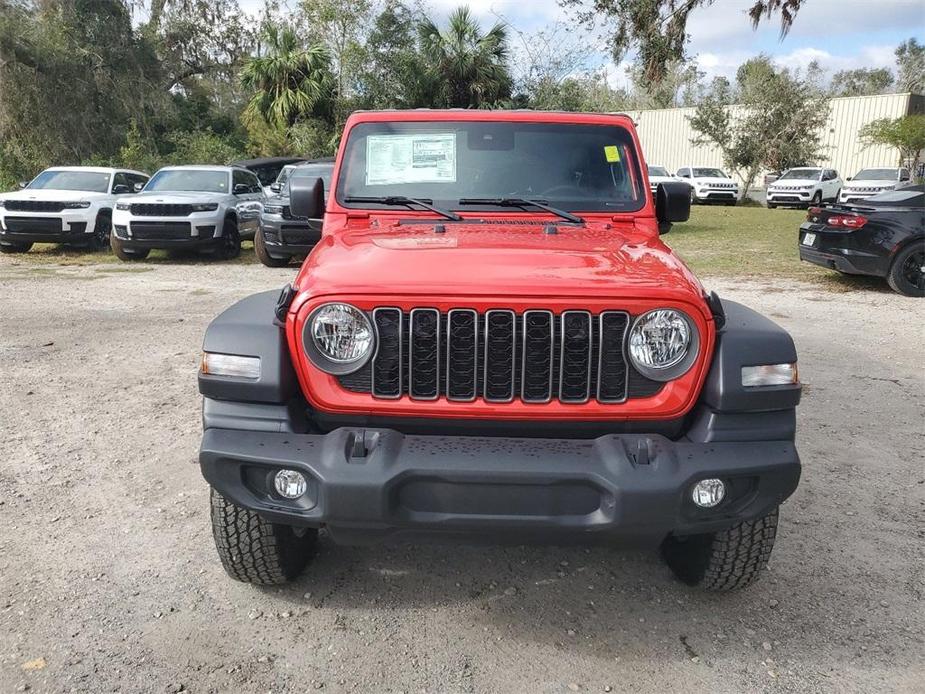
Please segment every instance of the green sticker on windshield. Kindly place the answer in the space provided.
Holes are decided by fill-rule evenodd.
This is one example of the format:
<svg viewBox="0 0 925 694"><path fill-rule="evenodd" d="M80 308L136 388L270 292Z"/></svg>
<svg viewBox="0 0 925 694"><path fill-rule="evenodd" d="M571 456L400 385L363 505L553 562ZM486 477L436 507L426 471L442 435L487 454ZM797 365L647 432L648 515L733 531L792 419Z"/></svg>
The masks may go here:
<svg viewBox="0 0 925 694"><path fill-rule="evenodd" d="M620 155L618 147L615 145L604 146L604 151L607 162L612 163L616 163L620 161Z"/></svg>

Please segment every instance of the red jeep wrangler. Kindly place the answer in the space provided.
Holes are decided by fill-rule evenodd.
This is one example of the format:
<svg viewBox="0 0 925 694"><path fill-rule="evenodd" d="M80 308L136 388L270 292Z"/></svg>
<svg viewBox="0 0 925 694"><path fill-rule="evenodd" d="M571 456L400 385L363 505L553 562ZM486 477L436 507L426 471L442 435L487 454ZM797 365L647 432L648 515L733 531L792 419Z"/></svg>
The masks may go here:
<svg viewBox="0 0 925 694"><path fill-rule="evenodd" d="M690 214L687 184L663 184L652 197L633 122L621 115L528 112L422 111L356 113L347 122L325 208L321 179L291 181L292 214L324 219L323 236L290 287L245 298L220 315L206 332L199 386L204 399L201 469L212 489L211 508L215 540L224 568L235 579L267 585L295 578L310 558L319 528L335 542L353 544L437 534L454 539L509 538L524 542L633 541L660 546L671 569L686 583L719 590L740 588L755 580L772 550L780 505L797 487L801 467L794 443L795 409L800 397L794 342L780 327L745 307L708 293L658 236Z"/></svg>

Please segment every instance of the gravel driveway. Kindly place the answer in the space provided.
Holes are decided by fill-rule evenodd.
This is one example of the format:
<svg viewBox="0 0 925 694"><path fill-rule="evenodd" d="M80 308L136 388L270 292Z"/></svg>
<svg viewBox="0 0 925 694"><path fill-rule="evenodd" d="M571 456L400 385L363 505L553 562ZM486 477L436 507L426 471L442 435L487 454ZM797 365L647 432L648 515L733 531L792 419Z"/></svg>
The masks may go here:
<svg viewBox="0 0 925 694"><path fill-rule="evenodd" d="M296 271L237 265L166 265L30 266L27 257L0 260L0 691L253 692L565 692L922 691L925 618L925 469L925 303L874 290L828 293L794 282L708 281L711 288L769 314L796 336L805 388L798 440L805 467L801 487L783 509L777 547L765 578L746 592L725 596L698 593L678 584L654 553L576 548L398 546L356 550L324 543L301 581L281 589L258 589L227 579L212 548L205 487L196 464L200 421L195 376L202 334L209 319L240 296L283 285Z"/></svg>

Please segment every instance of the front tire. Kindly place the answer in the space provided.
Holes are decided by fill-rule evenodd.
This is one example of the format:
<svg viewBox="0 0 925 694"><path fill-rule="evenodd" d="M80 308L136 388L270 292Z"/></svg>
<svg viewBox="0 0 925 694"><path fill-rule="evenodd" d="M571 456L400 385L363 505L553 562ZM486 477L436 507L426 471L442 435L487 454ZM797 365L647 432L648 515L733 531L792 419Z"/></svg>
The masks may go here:
<svg viewBox="0 0 925 694"><path fill-rule="evenodd" d="M235 580L258 585L277 585L291 581L299 575L312 556L317 538L317 529L306 529L300 536L292 526L271 523L254 512L237 506L211 489L211 520L215 545L225 571Z"/></svg>
<svg viewBox="0 0 925 694"><path fill-rule="evenodd" d="M918 241L911 244L898 253L891 266L887 277L887 281L891 289L906 296L917 297L925 297L925 243Z"/></svg>
<svg viewBox="0 0 925 694"><path fill-rule="evenodd" d="M32 247L33 243L24 242L22 243L16 243L0 244L0 252L7 254L27 253Z"/></svg>
<svg viewBox="0 0 925 694"><path fill-rule="evenodd" d="M97 215L93 235L88 244L90 251L101 251L110 247L111 243L111 229L112 225L111 218L108 214L101 212Z"/></svg>
<svg viewBox="0 0 925 694"><path fill-rule="evenodd" d="M222 259L231 260L240 256L241 250L241 239L236 220L230 217L225 219L220 249L219 253Z"/></svg>
<svg viewBox="0 0 925 694"><path fill-rule="evenodd" d="M255 254L262 264L268 267L284 267L288 265L292 256L287 256L283 258L277 258L270 255L266 247L262 230L258 230L256 234L254 242L255 250Z"/></svg>
<svg viewBox="0 0 925 694"><path fill-rule="evenodd" d="M745 521L719 532L682 538L669 537L663 542L662 551L665 561L678 578L686 584L713 591L729 591L745 588L756 581L767 564L774 544L778 522L778 508L764 516L753 520Z"/></svg>
<svg viewBox="0 0 925 694"><path fill-rule="evenodd" d="M116 235L111 235L110 240L112 249L117 258L123 261L137 261L146 259L150 253L150 249L136 249L134 250L125 248L122 241Z"/></svg>
<svg viewBox="0 0 925 694"><path fill-rule="evenodd" d="M821 205L823 201L822 192L820 191L816 191L807 207L816 206Z"/></svg>

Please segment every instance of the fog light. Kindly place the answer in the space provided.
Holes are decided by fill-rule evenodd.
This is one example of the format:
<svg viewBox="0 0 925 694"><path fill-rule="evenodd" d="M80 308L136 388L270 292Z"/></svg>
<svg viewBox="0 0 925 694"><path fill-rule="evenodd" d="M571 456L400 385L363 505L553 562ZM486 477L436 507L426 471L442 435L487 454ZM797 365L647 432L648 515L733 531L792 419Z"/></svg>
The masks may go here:
<svg viewBox="0 0 925 694"><path fill-rule="evenodd" d="M711 508L717 506L723 499L725 495L725 484L719 479L712 478L699 481L694 487L692 493L692 499L697 506L704 508Z"/></svg>
<svg viewBox="0 0 925 694"><path fill-rule="evenodd" d="M781 364L774 364L742 367L741 372L742 386L747 387L759 387L768 386L791 385L799 383L799 377L796 363L785 363Z"/></svg>
<svg viewBox="0 0 925 694"><path fill-rule="evenodd" d="M205 375L252 379L259 379L261 374L261 362L259 357L242 356L208 352L204 352L201 363L201 372Z"/></svg>
<svg viewBox="0 0 925 694"><path fill-rule="evenodd" d="M304 494L307 488L307 483L305 477L297 471L284 469L276 473L274 480L274 485L277 492L282 497L288 499L296 499Z"/></svg>

